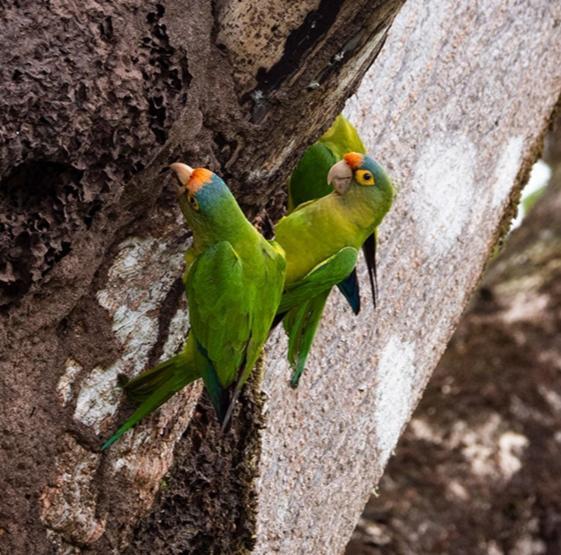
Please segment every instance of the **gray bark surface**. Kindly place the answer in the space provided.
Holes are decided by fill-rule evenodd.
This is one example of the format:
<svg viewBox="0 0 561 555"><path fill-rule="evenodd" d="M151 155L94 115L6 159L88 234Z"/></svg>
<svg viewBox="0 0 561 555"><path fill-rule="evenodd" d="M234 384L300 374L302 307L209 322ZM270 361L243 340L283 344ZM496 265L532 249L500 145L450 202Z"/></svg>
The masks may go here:
<svg viewBox="0 0 561 555"><path fill-rule="evenodd" d="M546 140L543 156L553 168L552 178L545 192L518 228L507 239L505 248L492 262L436 370L380 482L377 494L372 496L346 550L346 555L461 553L466 555L495 554L553 554L561 552L561 475L558 464L561 457L561 435L558 428L561 411L561 385L558 378L561 367L561 222L558 216L561 209L561 119L558 119L557 132Z"/></svg>
<svg viewBox="0 0 561 555"><path fill-rule="evenodd" d="M387 167L398 188L397 202L380 228L380 307L373 313L367 309L354 319L334 294L298 392L286 392L287 367L280 355L282 347L276 346L265 380L267 426L263 433L260 465L257 553L342 553L353 528L435 366L438 361L491 252L511 218L520 187L541 147L542 137L561 90L559 59L561 6L546 2L462 2L441 0L436 2L407 1L395 20L384 47L346 111L358 124L368 150Z"/></svg>
<svg viewBox="0 0 561 555"><path fill-rule="evenodd" d="M469 2L406 2L379 57L349 108L374 156L388 167L399 189L398 202L381 234L382 307L353 319L334 294L300 389L288 389L284 339L280 330L272 339L262 368L267 370L261 396L257 379L245 393L231 433L222 437L198 384L187 389L105 455L98 452L100 442L128 412L114 383L119 372L133 375L178 349L187 329L179 276L188 239L160 167L177 158L218 170L236 192L248 214L263 225L280 215L284 198L282 184L302 150L328 126L379 51L399 2L306 2L302 10L275 11L273 0L249 9L247 1L137 3L131 0L115 6L54 2L41 11L25 2L0 14L14 36L5 35L0 67L6 92L2 99L0 186L2 314L1 406L3 503L0 542L10 552L123 552L210 552L305 553L340 552L464 306L520 184L539 147L541 136L561 90L559 8L544 0L525 3L493 1L478 7ZM24 29L33 30L21 51L8 47ZM280 36L264 52L260 35L269 29ZM265 61L255 65L256 44Z"/></svg>

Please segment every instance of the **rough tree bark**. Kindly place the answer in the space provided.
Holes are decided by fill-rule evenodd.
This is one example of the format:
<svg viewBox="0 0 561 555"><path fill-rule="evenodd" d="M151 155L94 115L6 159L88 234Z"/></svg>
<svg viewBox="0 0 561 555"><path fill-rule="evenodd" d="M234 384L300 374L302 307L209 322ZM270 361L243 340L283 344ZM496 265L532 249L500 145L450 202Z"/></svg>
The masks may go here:
<svg viewBox="0 0 561 555"><path fill-rule="evenodd" d="M442 350L509 212L561 89L561 72L558 63L561 9L545 0L523 3L494 0L481 7L467 1L406 2L376 62L349 108L374 154L390 169L400 189L397 205L382 234L382 307L353 320L334 295L304 381L296 393L288 389L282 332L273 337L263 366L267 371L261 396L257 379L247 390L232 433L222 438L198 385L188 389L105 456L98 452L100 440L126 412L114 383L118 372L134 373L177 349L186 330L180 283L181 255L188 241L159 168L176 157L220 170L251 216L264 225L281 214L284 180L301 150L329 124L379 51L400 1L352 2L311 1L283 11L281 2L173 2L141 3L131 0L114 6L52 1L47 8L23 2L2 12L6 45L2 50L2 150L0 194L2 313L2 503L0 542L13 552L83 551L180 552L334 553L340 552ZM27 28L25 45L15 46Z"/></svg>
<svg viewBox="0 0 561 555"><path fill-rule="evenodd" d="M335 117L379 50L401 0L346 2L309 0L289 9L280 1L163 1L103 3L54 0L47 3L24 1L2 6L0 142L0 272L2 315L1 425L2 429L1 489L5 494L2 504L1 550L29 553L89 547L101 552L124 547L139 516L147 511L172 460L173 447L190 421L200 392L197 387L185 392L135 438L106 457L98 453L100 435L106 435L126 410L116 414L121 399L114 384L118 372L135 373L178 348L185 331L179 280L182 255L189 239L160 169L177 158L218 170L237 193L248 213L255 217L270 203L270 217L279 217L283 202L282 186L297 156ZM221 440L203 403L185 439L185 456L178 456L176 468L197 469L185 486L185 514L194 524L180 526L183 549L227 551L251 544L254 525L250 497L257 434L251 410L227 439Z"/></svg>
<svg viewBox="0 0 561 555"><path fill-rule="evenodd" d="M486 553L528 555L561 553L561 476L558 463L561 457L561 434L558 429L561 410L561 386L558 377L561 366L561 220L561 121L559 117L555 134L548 135L543 156L553 169L551 181L546 191L519 228L511 234L502 253L495 258L443 356L381 480L378 495L372 497L346 551L347 555L458 553L473 555Z"/></svg>

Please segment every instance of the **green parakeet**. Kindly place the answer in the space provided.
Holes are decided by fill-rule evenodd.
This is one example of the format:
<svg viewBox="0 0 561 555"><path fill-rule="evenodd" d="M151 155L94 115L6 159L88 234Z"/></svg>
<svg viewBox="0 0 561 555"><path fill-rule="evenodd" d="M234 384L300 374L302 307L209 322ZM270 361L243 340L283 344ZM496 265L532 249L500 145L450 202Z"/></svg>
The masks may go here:
<svg viewBox="0 0 561 555"><path fill-rule="evenodd" d="M334 164L342 159L345 153L354 152L365 154L366 150L355 128L341 113L325 134L315 143L306 150L297 165L289 181L289 190L288 207L289 213L303 203L320 198L327 195L334 190L328 182L327 175L330 169ZM377 288L376 271L376 238L373 233L363 242L363 249L368 271L372 294L373 303L376 307ZM354 268L350 275L338 284L338 288L345 297L355 314L359 312L361 307L358 278Z"/></svg>
<svg viewBox="0 0 561 555"><path fill-rule="evenodd" d="M355 268L358 251L368 237L372 235L392 205L394 190L389 178L381 166L371 158L360 153L351 152L344 155L342 160L331 167L326 179L334 188L333 192L317 200L302 204L290 214L279 221L275 228L275 238L285 251L287 264L285 288L275 322L282 320L289 337L289 349L288 358L293 368L291 386L296 387L304 368L327 297L332 287L346 278Z"/></svg>
<svg viewBox="0 0 561 555"><path fill-rule="evenodd" d="M180 354L143 373L123 386L130 399L140 404L134 413L102 447L107 448L146 415L153 411L186 385L201 377L224 429L228 422L232 409L242 387L248 378L262 350L280 301L283 288L285 272L285 260L283 250L274 242L266 241L246 218L223 180L209 170L202 168L193 169L184 164L177 163L170 166L175 172L181 185L179 201L182 212L193 233L193 242L185 255L186 267L183 279L187 297L191 328L183 350Z"/></svg>

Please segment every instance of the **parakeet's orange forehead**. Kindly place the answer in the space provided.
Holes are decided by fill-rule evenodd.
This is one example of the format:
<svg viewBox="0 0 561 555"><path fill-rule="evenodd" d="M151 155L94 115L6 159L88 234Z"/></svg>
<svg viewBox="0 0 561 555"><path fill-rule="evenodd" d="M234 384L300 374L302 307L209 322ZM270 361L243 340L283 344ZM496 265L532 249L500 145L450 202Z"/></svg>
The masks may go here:
<svg viewBox="0 0 561 555"><path fill-rule="evenodd" d="M344 155L344 159L347 164L353 169L355 169L362 165L364 158L364 157L361 153L351 152Z"/></svg>
<svg viewBox="0 0 561 555"><path fill-rule="evenodd" d="M201 188L212 180L213 175L211 171L205 168L197 168L194 169L186 186L190 193L194 194Z"/></svg>

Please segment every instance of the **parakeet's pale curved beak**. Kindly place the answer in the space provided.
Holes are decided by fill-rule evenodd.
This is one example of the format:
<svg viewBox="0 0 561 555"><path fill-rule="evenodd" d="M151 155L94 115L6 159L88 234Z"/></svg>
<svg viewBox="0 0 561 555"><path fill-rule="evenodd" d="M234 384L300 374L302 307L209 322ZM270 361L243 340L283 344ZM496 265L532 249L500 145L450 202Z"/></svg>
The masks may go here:
<svg viewBox="0 0 561 555"><path fill-rule="evenodd" d="M335 189L335 191L342 195L346 193L350 186L353 174L352 170L344 160L341 161L332 166L328 173L327 180L330 185Z"/></svg>
<svg viewBox="0 0 561 555"><path fill-rule="evenodd" d="M170 165L169 167L175 174L181 186L185 188L194 170L186 164L179 162L177 162Z"/></svg>

